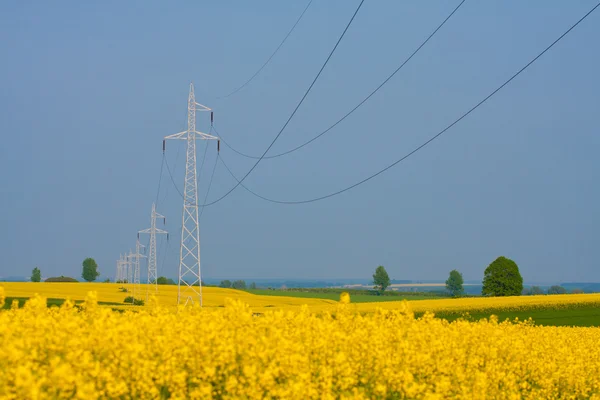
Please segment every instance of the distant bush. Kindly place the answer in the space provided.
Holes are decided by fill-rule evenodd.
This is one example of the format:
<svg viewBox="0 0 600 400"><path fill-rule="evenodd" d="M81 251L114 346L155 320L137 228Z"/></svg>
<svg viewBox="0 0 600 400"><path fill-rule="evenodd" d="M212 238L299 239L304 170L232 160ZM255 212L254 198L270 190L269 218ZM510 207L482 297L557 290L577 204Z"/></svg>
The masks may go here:
<svg viewBox="0 0 600 400"><path fill-rule="evenodd" d="M544 293L543 289L542 289L538 286L532 286L529 288L524 288L522 292L523 295L543 295Z"/></svg>
<svg viewBox="0 0 600 400"><path fill-rule="evenodd" d="M581 289L579 288L576 288L572 289L571 293L574 294L582 294L585 292Z"/></svg>
<svg viewBox="0 0 600 400"><path fill-rule="evenodd" d="M567 291L564 287L556 285L552 286L548 289L548 294L566 294L567 292Z"/></svg>
<svg viewBox="0 0 600 400"><path fill-rule="evenodd" d="M231 281L226 279L227 280L222 280L219 285L219 287L224 288L230 288L232 287L232 283Z"/></svg>
<svg viewBox="0 0 600 400"><path fill-rule="evenodd" d="M156 283L159 285L176 285L177 283L172 279L161 276L157 278Z"/></svg>
<svg viewBox="0 0 600 400"><path fill-rule="evenodd" d="M124 303L129 303L135 305L143 306L144 304L144 300L140 299L135 299L131 296L129 296L124 299Z"/></svg>
<svg viewBox="0 0 600 400"><path fill-rule="evenodd" d="M70 277L66 277L61 275L60 277L52 277L45 279L45 282L77 282L79 281L75 279Z"/></svg>
<svg viewBox="0 0 600 400"><path fill-rule="evenodd" d="M128 292L128 289L124 287L119 287L119 290L122 292Z"/></svg>
<svg viewBox="0 0 600 400"><path fill-rule="evenodd" d="M232 282L231 286L232 288L242 290L246 289L246 282L243 280L236 280Z"/></svg>

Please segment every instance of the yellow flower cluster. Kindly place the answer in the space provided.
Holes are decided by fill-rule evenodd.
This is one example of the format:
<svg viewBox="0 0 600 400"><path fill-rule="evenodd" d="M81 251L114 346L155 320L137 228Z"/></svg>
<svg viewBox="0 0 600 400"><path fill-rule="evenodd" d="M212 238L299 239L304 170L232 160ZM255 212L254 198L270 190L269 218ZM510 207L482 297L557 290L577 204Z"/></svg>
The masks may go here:
<svg viewBox="0 0 600 400"><path fill-rule="evenodd" d="M579 306L596 306L600 308L600 293L592 294L576 294L552 295L496 297L445 298L441 299L419 300L410 301L411 309L415 312L431 312L435 313L446 312L468 312L492 310L513 311L525 310L573 308ZM357 303L352 305L352 310L360 312L372 312L378 309L395 310L399 304L397 300L388 302L366 303ZM330 305L312 305L311 309L318 312L332 309Z"/></svg>
<svg viewBox="0 0 600 400"><path fill-rule="evenodd" d="M7 297L21 297L28 298L38 294L46 298L69 299L76 301L81 301L85 299L88 292L93 291L97 292L99 302L112 303L106 306L113 308L117 304L124 304L118 308L140 310L139 306L126 306L123 302L126 296L133 296L133 285L127 284L101 283L65 283L1 282L0 286L4 286ZM213 287L203 287L203 305L209 307L223 307L227 298L238 299L251 306L255 312L261 312L271 310L275 308L298 309L305 304L311 307L315 306L319 307L323 306L335 308L337 301L325 299L258 295L238 290ZM154 286L149 286L150 291L164 307L175 309L177 304L177 285L158 285L158 292L154 295ZM136 293L136 298L146 299L147 284L141 286L141 293ZM126 293L121 291L121 288L128 289Z"/></svg>
<svg viewBox="0 0 600 400"><path fill-rule="evenodd" d="M274 398L289 399L379 398L438 399L450 398L483 399L600 398L600 329L543 327L525 323L499 323L495 319L476 322L458 321L452 323L427 315L415 320L407 302L397 302L395 311L381 310L368 314L352 312L352 305L340 305L331 313L313 313L309 309L272 311L258 315L242 302L232 302L219 309L181 308L174 313L155 304L136 312L117 312L96 305L96 295L92 294L80 309L68 301L61 307L47 308L44 298L34 297L23 308L0 311L0 399L72 398L87 399L100 398L143 399L166 398L211 398L234 399Z"/></svg>

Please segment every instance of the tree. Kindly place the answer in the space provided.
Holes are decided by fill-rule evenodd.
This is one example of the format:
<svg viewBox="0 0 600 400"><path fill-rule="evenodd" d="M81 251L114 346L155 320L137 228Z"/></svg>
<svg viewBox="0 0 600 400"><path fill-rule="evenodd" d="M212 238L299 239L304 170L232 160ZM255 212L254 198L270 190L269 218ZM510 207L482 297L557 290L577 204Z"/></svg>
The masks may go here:
<svg viewBox="0 0 600 400"><path fill-rule="evenodd" d="M45 278L45 282L72 282L74 283L79 282L75 279L70 277L66 277L61 275L60 277L50 277L46 279Z"/></svg>
<svg viewBox="0 0 600 400"><path fill-rule="evenodd" d="M235 280L234 282L233 280L231 287L235 289L242 289L240 290L246 289L246 282L243 280Z"/></svg>
<svg viewBox="0 0 600 400"><path fill-rule="evenodd" d="M255 282L253 282L251 283L249 288L254 290L257 289L257 286Z"/></svg>
<svg viewBox="0 0 600 400"><path fill-rule="evenodd" d="M556 285L552 285L548 290L548 294L566 294L567 292L567 291L564 287Z"/></svg>
<svg viewBox="0 0 600 400"><path fill-rule="evenodd" d="M571 293L574 294L582 294L585 292L581 289L579 288L576 288L572 289Z"/></svg>
<svg viewBox="0 0 600 400"><path fill-rule="evenodd" d="M41 280L41 272L39 268L37 267L36 267L32 270L31 277L31 282L40 282Z"/></svg>
<svg viewBox="0 0 600 400"><path fill-rule="evenodd" d="M449 275L449 277L446 282L446 289L450 292L452 296L456 297L462 295L464 292L463 285L464 281L461 273L456 270L452 270Z"/></svg>
<svg viewBox="0 0 600 400"><path fill-rule="evenodd" d="M542 288L538 286L532 286L531 289L531 295L540 295L544 294L544 292Z"/></svg>
<svg viewBox="0 0 600 400"><path fill-rule="evenodd" d="M230 280L222 280L220 283L219 287L224 288L231 288L232 284Z"/></svg>
<svg viewBox="0 0 600 400"><path fill-rule="evenodd" d="M390 280L389 276L387 272L383 266L378 266L376 269L375 273L373 275L373 280L374 288L380 291L380 292L384 292L386 288L390 285Z"/></svg>
<svg viewBox="0 0 600 400"><path fill-rule="evenodd" d="M82 277L85 280L89 282L95 281L96 279L100 274L97 270L98 267L96 261L92 258L87 258L83 261L82 266L83 266Z"/></svg>
<svg viewBox="0 0 600 400"><path fill-rule="evenodd" d="M173 279L167 278L163 276L161 276L157 278L156 283L159 285L173 285L177 284Z"/></svg>
<svg viewBox="0 0 600 400"><path fill-rule="evenodd" d="M482 293L483 295L494 296L516 296L520 295L523 289L523 280L516 263L512 260L502 256L500 256L487 267L484 274Z"/></svg>

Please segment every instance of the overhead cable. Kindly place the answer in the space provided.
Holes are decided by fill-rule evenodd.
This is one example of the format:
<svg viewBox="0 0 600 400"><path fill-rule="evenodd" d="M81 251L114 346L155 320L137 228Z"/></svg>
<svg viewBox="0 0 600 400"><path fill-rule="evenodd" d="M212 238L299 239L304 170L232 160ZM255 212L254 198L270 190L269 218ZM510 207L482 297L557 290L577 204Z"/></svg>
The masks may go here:
<svg viewBox="0 0 600 400"><path fill-rule="evenodd" d="M278 52L283 45L294 30L310 6L313 0L310 0L294 24L287 34L283 39L275 50L259 69L243 84L239 87L228 94L221 98L227 98L238 92L246 86L265 68Z"/></svg>
<svg viewBox="0 0 600 400"><path fill-rule="evenodd" d="M265 159L271 159L292 153L306 146L324 135L335 127L356 111L395 76L434 36L456 12L463 4L467 0L462 0L453 10L437 27L412 53L409 57L404 60L398 67L371 92L354 107L348 112L325 130L309 140L291 149L278 154L262 157ZM258 156L250 155L233 148L221 135L220 138L226 146L239 155L247 158L256 159L261 158Z"/></svg>
<svg viewBox="0 0 600 400"><path fill-rule="evenodd" d="M290 122L310 92L312 88L318 79L339 45L362 6L365 0L361 0L353 15L352 16L341 35L317 74L297 105L281 129L261 156L245 175L240 179L236 185L223 195L216 200L202 205L203 206L210 206L222 200L235 190L250 174L255 169L283 132Z"/></svg>
<svg viewBox="0 0 600 400"><path fill-rule="evenodd" d="M210 192L215 172L217 164L219 157L219 153L217 153L217 158L216 156L215 161L209 182L206 194L205 195L203 203L206 203L208 197ZM201 218L205 208L206 207L202 206L198 219L200 219Z"/></svg>
<svg viewBox="0 0 600 400"><path fill-rule="evenodd" d="M600 3L598 3L582 17L542 51L524 66L482 100L463 114L457 119L425 142L413 150L379 171L347 187L325 195L309 199L292 201L286 201L267 198L252 191L246 186L242 186L250 193L262 199L273 203L284 204L303 204L310 203L326 199L343 193L359 186L365 183L402 162L425 147L453 127L492 97L517 77L568 34L599 7ZM237 182L237 186L242 184L241 180L238 180L229 168L223 163Z"/></svg>

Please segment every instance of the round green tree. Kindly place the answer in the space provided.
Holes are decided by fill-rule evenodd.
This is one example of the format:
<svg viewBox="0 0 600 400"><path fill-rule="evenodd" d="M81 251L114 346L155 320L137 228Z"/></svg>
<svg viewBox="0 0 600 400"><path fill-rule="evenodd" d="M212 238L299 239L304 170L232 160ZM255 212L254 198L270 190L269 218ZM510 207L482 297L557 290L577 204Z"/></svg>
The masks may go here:
<svg viewBox="0 0 600 400"><path fill-rule="evenodd" d="M83 261L82 265L83 267L82 274L82 278L87 281L90 282L95 281L96 279L100 274L97 270L98 266L96 262L93 258L87 258Z"/></svg>
<svg viewBox="0 0 600 400"><path fill-rule="evenodd" d="M461 273L456 270L452 270L449 275L449 277L446 282L445 281L447 290L451 293L451 295L455 297L460 296L464 293L463 285L464 281Z"/></svg>
<svg viewBox="0 0 600 400"><path fill-rule="evenodd" d="M495 296L516 296L521 295L523 288L523 279L519 271L517 264L512 260L502 256L500 256L487 267L484 273L482 295Z"/></svg>
<svg viewBox="0 0 600 400"><path fill-rule="evenodd" d="M387 272L383 266L378 266L376 269L375 273L373 275L373 282L375 286L375 289L377 289L381 292L384 292L386 288L390 285L391 282L389 276Z"/></svg>
<svg viewBox="0 0 600 400"><path fill-rule="evenodd" d="M37 267L36 267L32 270L31 277L31 282L40 282L41 280L41 272L39 268Z"/></svg>

